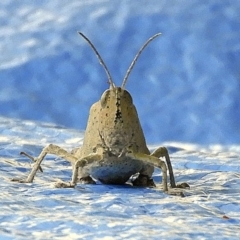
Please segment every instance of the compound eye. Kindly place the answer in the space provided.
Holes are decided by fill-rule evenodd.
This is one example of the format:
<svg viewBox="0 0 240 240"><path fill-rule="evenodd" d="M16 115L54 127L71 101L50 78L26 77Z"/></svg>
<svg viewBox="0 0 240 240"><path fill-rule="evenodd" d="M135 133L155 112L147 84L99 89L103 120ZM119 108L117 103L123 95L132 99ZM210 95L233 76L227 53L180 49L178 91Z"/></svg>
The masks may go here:
<svg viewBox="0 0 240 240"><path fill-rule="evenodd" d="M104 108L106 106L107 102L108 99L110 94L110 90L106 90L102 95L100 100L102 108L103 107Z"/></svg>
<svg viewBox="0 0 240 240"><path fill-rule="evenodd" d="M131 96L129 92L125 90L124 90L123 94L123 98L127 101L129 105L134 103L133 102L133 101Z"/></svg>

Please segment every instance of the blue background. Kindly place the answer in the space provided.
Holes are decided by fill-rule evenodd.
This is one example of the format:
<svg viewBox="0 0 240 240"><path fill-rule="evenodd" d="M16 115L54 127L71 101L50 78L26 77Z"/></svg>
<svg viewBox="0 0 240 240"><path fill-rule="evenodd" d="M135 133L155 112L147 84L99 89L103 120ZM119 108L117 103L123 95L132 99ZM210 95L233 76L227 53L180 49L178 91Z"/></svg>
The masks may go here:
<svg viewBox="0 0 240 240"><path fill-rule="evenodd" d="M201 0L163 1L82 1L17 1L1 0L0 22L1 26L0 37L0 115L8 117L51 122L72 128L85 129L88 116L88 111L93 102L97 101L104 90L108 87L106 75L88 44L76 32L81 31L91 39L109 68L116 84L120 85L127 69L136 53L145 41L155 33L161 32L162 36L152 42L145 50L138 61L130 76L126 87L133 97L148 143L154 143L164 141L176 141L206 144L214 143L229 144L239 143L240 139L240 36L240 1L234 1Z"/></svg>

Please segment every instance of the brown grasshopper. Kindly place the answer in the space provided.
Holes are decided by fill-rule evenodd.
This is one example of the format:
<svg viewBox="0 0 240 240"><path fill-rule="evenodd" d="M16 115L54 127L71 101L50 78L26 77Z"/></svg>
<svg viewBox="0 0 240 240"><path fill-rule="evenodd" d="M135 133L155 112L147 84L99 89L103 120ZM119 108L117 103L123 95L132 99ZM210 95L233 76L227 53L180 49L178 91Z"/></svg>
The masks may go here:
<svg viewBox="0 0 240 240"><path fill-rule="evenodd" d="M83 33L79 33L89 44L97 56L107 75L110 88L103 93L99 101L93 104L90 110L89 117L83 143L81 147L69 152L58 146L51 144L44 148L38 157L34 158L23 152L21 153L27 156L35 162L33 167L28 177L24 180L16 179L11 180L26 183L32 183L38 169L42 170L40 165L44 158L48 154L53 154L70 161L73 167L72 180L69 182L57 182L55 187L75 187L78 181L82 183L95 183L94 178L105 184L123 184L129 180L132 176L138 174L138 177L133 180L131 185L151 187L155 186L152 177L154 167L161 168L162 172L162 179L163 191L168 192L167 177L167 166L168 166L171 188L178 188L190 187L186 184L176 185L172 168L168 152L165 147L160 147L152 153L148 149L136 109L131 96L129 92L125 90L125 86L130 73L143 50L151 41L160 35L160 33L156 34L147 40L136 55L126 73L121 87L116 87L113 81L109 71L98 52L92 43ZM166 163L158 158L165 157Z"/></svg>

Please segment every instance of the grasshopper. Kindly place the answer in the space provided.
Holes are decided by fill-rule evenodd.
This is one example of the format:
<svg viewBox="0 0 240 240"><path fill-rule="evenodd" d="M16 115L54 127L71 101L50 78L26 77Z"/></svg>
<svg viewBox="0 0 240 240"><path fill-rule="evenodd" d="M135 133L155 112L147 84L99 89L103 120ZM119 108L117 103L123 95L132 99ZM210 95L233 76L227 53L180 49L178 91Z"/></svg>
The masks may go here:
<svg viewBox="0 0 240 240"><path fill-rule="evenodd" d="M78 181L87 184L94 184L96 179L105 184L125 184L133 175L138 175L132 182L133 186L155 187L152 175L155 167L162 169L162 183L164 192L168 192L167 175L167 168L169 172L170 184L171 188L184 188L190 186L186 183L176 185L172 167L168 151L165 147L159 147L152 154L148 149L141 125L131 95L125 88L127 80L138 58L146 46L161 33L158 33L148 39L140 49L129 67L123 80L121 87L116 87L108 69L92 42L82 33L78 32L89 44L95 53L100 63L103 67L108 77L109 89L104 92L99 101L93 104L90 110L89 116L82 146L69 152L58 146L51 144L44 148L38 157L35 158L22 151L22 153L34 161L34 165L30 173L26 179L11 179L14 181L28 183L32 182L38 170L42 170L40 165L44 158L48 154L52 154L70 161L72 165L72 178L70 182L65 182L61 181L56 183L56 187L75 187ZM160 160L160 157L164 157L167 161Z"/></svg>

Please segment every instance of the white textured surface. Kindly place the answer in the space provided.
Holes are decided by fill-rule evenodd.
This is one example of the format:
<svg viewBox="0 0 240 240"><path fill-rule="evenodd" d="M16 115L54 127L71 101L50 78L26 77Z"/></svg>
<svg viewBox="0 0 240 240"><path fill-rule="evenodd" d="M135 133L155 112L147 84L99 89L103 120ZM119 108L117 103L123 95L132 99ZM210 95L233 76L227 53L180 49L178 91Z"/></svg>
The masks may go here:
<svg viewBox="0 0 240 240"><path fill-rule="evenodd" d="M125 239L240 239L240 233L240 149L240 145L223 146L219 145L213 146L206 146L177 143L164 143L169 148L177 182L187 181L191 186L191 190L187 190L184 198L169 196L161 192L161 172L155 171L154 178L158 184L156 189L150 189L134 188L129 186L91 185L79 185L74 189L55 189L52 183L58 179L63 179L67 180L71 178L71 168L67 161L48 156L42 165L44 173L38 173L33 184L21 184L10 182L8 178L26 176L29 172L31 164L29 159L18 155L23 150L35 156L40 152L43 147L50 143L55 143L69 150L81 144L83 133L70 129L63 129L54 125L4 118L0 118L0 233L0 239ZM156 146L150 146L152 150Z"/></svg>

